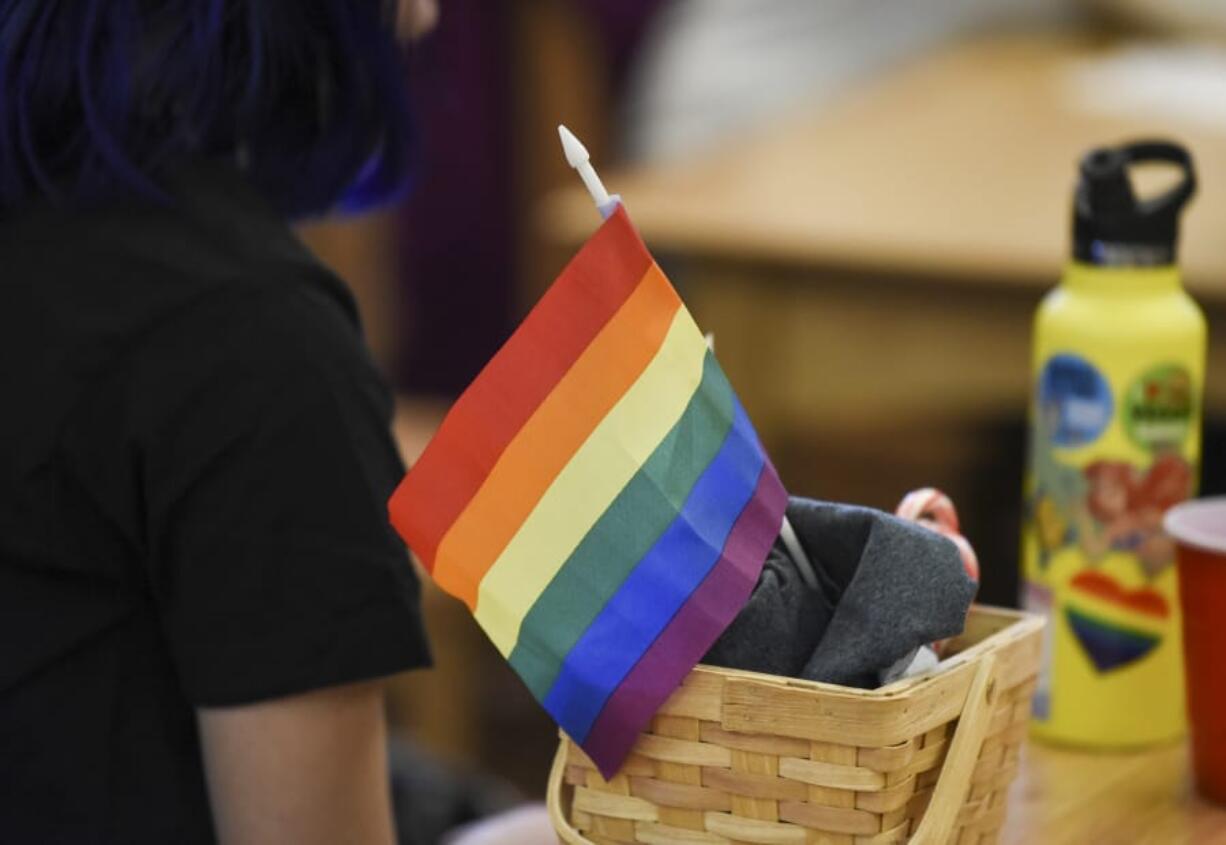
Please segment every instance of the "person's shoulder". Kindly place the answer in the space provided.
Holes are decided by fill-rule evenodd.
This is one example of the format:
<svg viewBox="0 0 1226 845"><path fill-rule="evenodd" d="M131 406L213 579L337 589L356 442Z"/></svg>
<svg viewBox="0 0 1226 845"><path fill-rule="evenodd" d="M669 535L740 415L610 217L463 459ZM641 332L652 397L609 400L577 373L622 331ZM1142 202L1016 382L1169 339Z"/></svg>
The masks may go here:
<svg viewBox="0 0 1226 845"><path fill-rule="evenodd" d="M239 274L201 284L150 332L150 340L141 357L146 365L172 364L177 372L215 373L229 368L248 377L271 376L294 370L349 371L370 365L354 301L344 285L314 261L262 263L245 268Z"/></svg>
<svg viewBox="0 0 1226 845"><path fill-rule="evenodd" d="M180 173L175 189L179 199L174 209L152 226L153 236L141 236L139 244L130 244L137 260L164 271L170 305L157 316L155 331L167 343L190 341L207 344L206 355L239 354L251 364L365 357L356 302L346 285L317 259L290 228L243 180L228 168L202 166ZM126 232L138 232L142 227L128 226Z"/></svg>
<svg viewBox="0 0 1226 845"><path fill-rule="evenodd" d="M349 449L360 433L383 455L382 435L391 421L392 397L385 379L366 348L355 320L324 270L263 267L257 279L238 278L211 286L202 298L162 324L129 367L125 414L132 443L147 454L170 455L181 465L237 449L242 453L258 442L265 453L271 454L270 438L298 442L304 459L313 450Z"/></svg>
<svg viewBox="0 0 1226 845"><path fill-rule="evenodd" d="M290 228L244 181L229 170L212 167L185 173L179 190L185 196L182 219L200 253L209 255L210 276L203 280L208 300L222 312L223 326L232 337L231 344L245 343L274 356L309 359L362 355L364 348L356 303L347 286L317 259Z"/></svg>

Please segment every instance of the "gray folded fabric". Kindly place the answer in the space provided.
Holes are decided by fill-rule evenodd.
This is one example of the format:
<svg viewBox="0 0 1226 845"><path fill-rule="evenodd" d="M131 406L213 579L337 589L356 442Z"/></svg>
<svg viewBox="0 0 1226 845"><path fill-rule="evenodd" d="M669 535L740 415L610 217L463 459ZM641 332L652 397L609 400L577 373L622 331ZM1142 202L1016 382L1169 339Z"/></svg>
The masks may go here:
<svg viewBox="0 0 1226 845"><path fill-rule="evenodd" d="M876 687L883 672L924 645L960 633L977 586L964 571L957 548L947 539L916 524L872 509L792 498L787 514L816 572L818 589L808 588L782 542L776 541L748 603L703 659L709 664L866 688Z"/></svg>

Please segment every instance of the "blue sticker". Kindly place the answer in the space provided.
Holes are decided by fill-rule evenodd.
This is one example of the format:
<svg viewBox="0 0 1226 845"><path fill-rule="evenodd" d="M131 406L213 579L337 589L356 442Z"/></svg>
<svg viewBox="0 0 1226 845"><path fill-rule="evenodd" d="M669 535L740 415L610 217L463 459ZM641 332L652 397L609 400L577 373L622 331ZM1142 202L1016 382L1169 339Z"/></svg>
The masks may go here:
<svg viewBox="0 0 1226 845"><path fill-rule="evenodd" d="M1086 445L1101 436L1110 423L1113 413L1113 400L1109 384L1093 365L1083 358L1070 354L1059 354L1050 358L1042 369L1038 386L1039 411L1042 417L1042 426L1053 444L1063 447L1074 447Z"/></svg>

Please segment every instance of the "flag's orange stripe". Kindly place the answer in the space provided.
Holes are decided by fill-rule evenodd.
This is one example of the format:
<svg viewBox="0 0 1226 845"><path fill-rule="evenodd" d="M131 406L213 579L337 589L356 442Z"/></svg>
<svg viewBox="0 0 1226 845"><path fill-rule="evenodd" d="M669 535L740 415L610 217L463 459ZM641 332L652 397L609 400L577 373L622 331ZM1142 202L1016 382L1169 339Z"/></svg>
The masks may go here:
<svg viewBox="0 0 1226 845"><path fill-rule="evenodd" d="M633 291L653 262L622 208L617 210L580 250L527 318L455 404L429 446L388 502L390 519L427 568L432 569L441 539L472 499L508 444ZM456 342L463 342L463 332L457 333Z"/></svg>
<svg viewBox="0 0 1226 845"><path fill-rule="evenodd" d="M481 580L567 463L655 357L681 304L679 298L660 270L653 265L624 305L589 346L504 451L486 481L440 543L432 575L442 588L475 608Z"/></svg>

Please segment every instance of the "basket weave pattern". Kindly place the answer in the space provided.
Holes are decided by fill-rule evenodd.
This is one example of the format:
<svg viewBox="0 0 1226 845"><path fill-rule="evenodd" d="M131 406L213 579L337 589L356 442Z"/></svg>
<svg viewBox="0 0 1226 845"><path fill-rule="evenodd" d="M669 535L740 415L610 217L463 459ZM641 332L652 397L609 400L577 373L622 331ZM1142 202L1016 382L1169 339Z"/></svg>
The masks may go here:
<svg viewBox="0 0 1226 845"><path fill-rule="evenodd" d="M1007 791L1017 772L1038 665L1041 623L1009 612L977 608L958 647L964 650L937 676L900 682L882 690L866 691L699 666L658 713L617 776L606 782L583 752L564 736L549 796L571 828L558 830L564 841L597 843L893 843L906 841L916 833L941 780L950 779L939 800L949 808L934 842L995 842L1005 818ZM945 765L954 755L964 758L958 766ZM971 713L976 694L982 700Z"/></svg>

